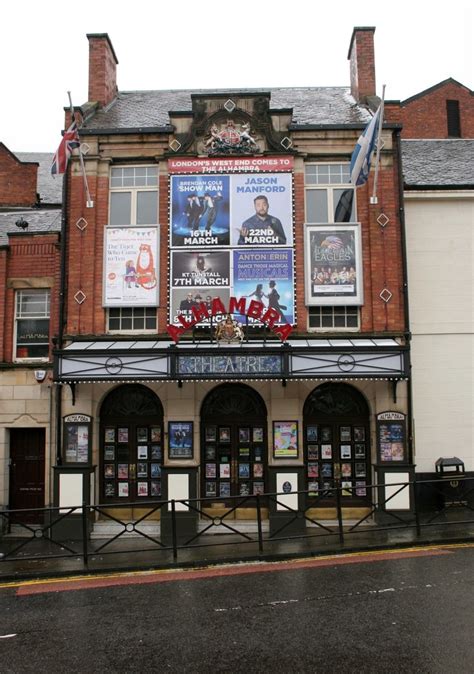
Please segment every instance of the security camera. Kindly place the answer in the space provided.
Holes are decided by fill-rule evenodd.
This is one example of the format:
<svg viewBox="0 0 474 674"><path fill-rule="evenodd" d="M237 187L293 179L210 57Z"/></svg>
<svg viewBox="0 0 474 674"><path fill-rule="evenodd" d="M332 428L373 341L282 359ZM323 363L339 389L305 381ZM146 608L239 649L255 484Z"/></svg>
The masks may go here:
<svg viewBox="0 0 474 674"><path fill-rule="evenodd" d="M39 382L43 382L46 377L47 372L44 370L35 370L34 375L35 375L35 379Z"/></svg>

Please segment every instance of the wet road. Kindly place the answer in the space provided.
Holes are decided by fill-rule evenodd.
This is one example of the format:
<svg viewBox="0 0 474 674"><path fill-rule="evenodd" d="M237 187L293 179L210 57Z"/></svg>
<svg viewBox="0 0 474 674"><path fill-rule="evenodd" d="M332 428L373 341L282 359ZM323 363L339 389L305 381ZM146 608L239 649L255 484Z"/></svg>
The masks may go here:
<svg viewBox="0 0 474 674"><path fill-rule="evenodd" d="M474 671L474 546L448 546L410 551L359 555L281 563L214 568L192 572L159 572L35 584L0 588L0 667L2 672L205 672L372 672L461 673Z"/></svg>

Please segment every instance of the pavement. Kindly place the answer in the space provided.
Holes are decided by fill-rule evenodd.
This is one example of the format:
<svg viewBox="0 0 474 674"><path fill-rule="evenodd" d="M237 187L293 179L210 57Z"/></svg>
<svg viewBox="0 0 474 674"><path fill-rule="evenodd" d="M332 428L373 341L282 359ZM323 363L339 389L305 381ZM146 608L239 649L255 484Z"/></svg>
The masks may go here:
<svg viewBox="0 0 474 674"><path fill-rule="evenodd" d="M81 540L50 540L42 535L42 529L31 528L26 537L15 534L0 536L0 581L5 582L23 579L55 577L120 571L179 568L189 568L226 563L284 560L358 551L379 550L445 543L474 542L474 519L468 519L472 512L443 513L430 523L428 517L422 522L419 535L413 521L409 524L396 521L389 525L378 525L369 521L351 530L351 524L347 522L341 535L335 522L306 528L304 535L294 535L285 528L271 538L268 531L264 532L259 543L257 532L250 529L235 533L202 533L192 541L184 539L173 548L172 542L162 545L160 538L139 529L130 532L131 527L118 527L117 533L103 539L93 538L87 541L86 549Z"/></svg>

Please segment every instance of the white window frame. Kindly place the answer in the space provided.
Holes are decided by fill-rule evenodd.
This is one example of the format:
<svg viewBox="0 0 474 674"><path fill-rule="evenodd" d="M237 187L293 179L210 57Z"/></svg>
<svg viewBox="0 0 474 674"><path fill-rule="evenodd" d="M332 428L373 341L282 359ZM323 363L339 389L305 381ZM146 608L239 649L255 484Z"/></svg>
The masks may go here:
<svg viewBox="0 0 474 674"><path fill-rule="evenodd" d="M349 172L350 162L309 162L305 163L304 172L305 198L304 202L305 212L305 222L308 224L329 224L333 222L333 215L335 210L334 195L335 190L353 189L354 195L354 219L349 221L349 223L357 222L357 193L354 185L349 182ZM313 221L309 220L307 202L307 193L314 190L325 191L327 198L327 205L328 221L323 221L319 220ZM341 182L331 182L330 178L327 182L307 182L307 169L313 166L318 167L328 167L330 172L330 167L340 167L340 172ZM343 167L347 169L346 174L348 180L343 183L342 178L344 177L342 169Z"/></svg>
<svg viewBox="0 0 474 674"><path fill-rule="evenodd" d="M51 290L48 288L36 288L28 289L24 288L15 290L14 332L13 339L13 362L49 362L51 321ZM36 357L17 357L18 347L17 341L18 331L18 323L22 320L35 320L33 319L44 320L48 319L48 337L47 348L48 352L46 356ZM39 313L34 315L30 314L25 316L19 314L19 298L24 294L33 294L40 295L42 292L46 300L46 313Z"/></svg>
<svg viewBox="0 0 474 674"><path fill-rule="evenodd" d="M110 168L109 183L109 214L108 221L110 226L142 226L157 225L159 217L159 175L158 164L153 165L130 165L114 166ZM142 170L152 169L156 170L156 180L155 184L137 185L138 184L129 185L113 186L113 173L117 170L127 170L125 169ZM111 222L111 215L112 195L118 193L131 193L130 216L131 223L117 224ZM137 223L138 192L156 192L156 222L150 223Z"/></svg>
<svg viewBox="0 0 474 674"><path fill-rule="evenodd" d="M106 315L106 330L107 334L134 334L138 335L143 334L157 334L158 322L156 312L158 308L148 306L146 307L108 307ZM134 319L133 315L137 309L144 311L143 321L146 322L146 311L154 312L155 320L155 328L144 328L136 329L132 327L131 329L110 329L110 310L119 311L120 315L119 319L121 324L123 319L122 314L123 310L132 311L132 316L131 318L133 326Z"/></svg>
<svg viewBox="0 0 474 674"><path fill-rule="evenodd" d="M319 333L324 332L360 332L361 329L360 324L361 317L360 306L350 305L322 305L307 307L308 311L308 332L315 332ZM310 313L318 311L326 311L330 309L332 310L333 326L322 326L320 327L310 326ZM357 326L353 326L349 327L345 326L334 326L334 310L339 311L345 310L346 323L347 321L347 310L356 311L357 317Z"/></svg>

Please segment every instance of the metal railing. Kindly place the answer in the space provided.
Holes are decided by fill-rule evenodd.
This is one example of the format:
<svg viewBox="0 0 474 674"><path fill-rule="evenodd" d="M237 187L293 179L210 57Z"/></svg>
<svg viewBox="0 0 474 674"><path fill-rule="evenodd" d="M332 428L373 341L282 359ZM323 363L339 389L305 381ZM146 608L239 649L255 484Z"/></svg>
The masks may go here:
<svg viewBox="0 0 474 674"><path fill-rule="evenodd" d="M245 559L305 552L311 554L418 542L425 532L431 541L445 540L454 534L459 538L474 540L474 477L457 477L455 482L444 479L366 485L368 499L364 515L358 519L347 520L346 514L354 507L352 502L347 503L347 496L356 494L356 488L338 485L318 492L267 493L260 495L161 501L141 501L136 503L97 505L84 503L75 507L26 510L0 510L0 576L2 572L2 562L27 562L64 559L74 559L88 569L93 561L121 554L129 565L139 564L146 567L232 558ZM99 522L112 524L114 532L91 540L91 528ZM408 497L412 507L405 512L394 508L400 495ZM319 516L318 508L333 508L335 520L326 520ZM245 529L236 517L240 508L246 508ZM129 519L132 508L139 508L141 515L138 519ZM288 497L297 499L298 507L288 506ZM43 521L37 525L27 523L32 516ZM117 516L117 511L123 509L124 517ZM211 513L218 504L218 514Z"/></svg>

